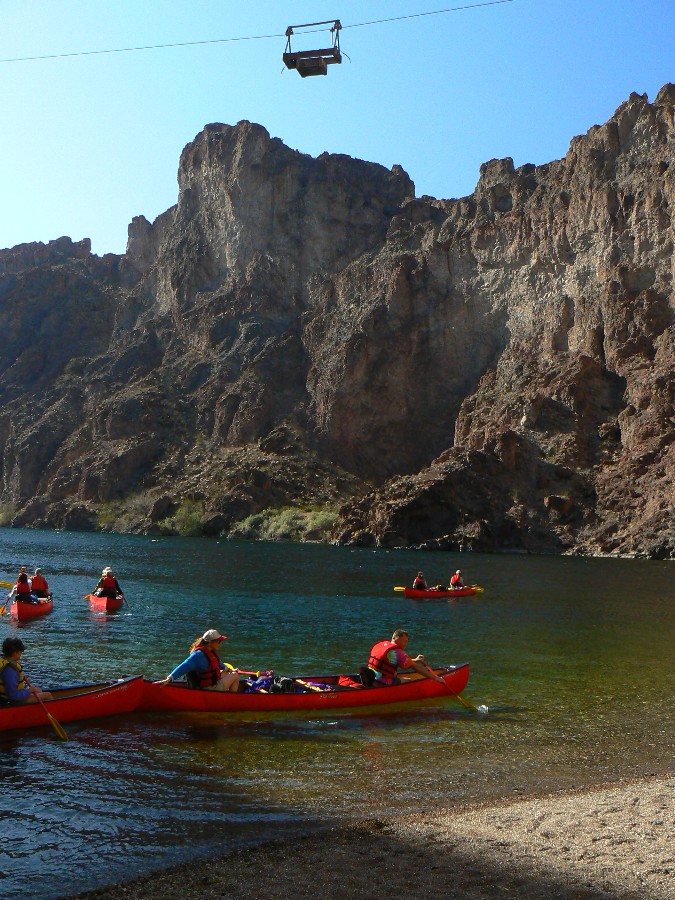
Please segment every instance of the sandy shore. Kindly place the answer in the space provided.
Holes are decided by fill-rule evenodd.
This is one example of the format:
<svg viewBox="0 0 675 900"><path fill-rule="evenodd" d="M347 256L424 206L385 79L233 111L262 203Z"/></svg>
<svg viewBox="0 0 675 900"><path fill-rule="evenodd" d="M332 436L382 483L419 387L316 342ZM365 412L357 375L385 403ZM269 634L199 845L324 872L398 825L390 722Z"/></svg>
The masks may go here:
<svg viewBox="0 0 675 900"><path fill-rule="evenodd" d="M621 898L625 900L664 900L675 897L675 775L649 778L589 790L403 819L369 821L335 828L300 839L233 851L218 860L200 861L115 888L78 895L82 898L230 898L234 900L290 900L294 898L367 898L413 894L428 900L454 900L505 897L580 900L587 898Z"/></svg>

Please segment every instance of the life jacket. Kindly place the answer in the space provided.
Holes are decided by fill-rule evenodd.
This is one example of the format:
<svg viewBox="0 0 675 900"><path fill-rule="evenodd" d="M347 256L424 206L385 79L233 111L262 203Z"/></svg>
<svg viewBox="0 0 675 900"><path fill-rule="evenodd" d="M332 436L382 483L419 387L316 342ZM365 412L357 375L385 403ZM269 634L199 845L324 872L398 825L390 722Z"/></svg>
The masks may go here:
<svg viewBox="0 0 675 900"><path fill-rule="evenodd" d="M31 586L33 591L38 590L43 591L47 591L48 587L48 583L47 582L42 575L36 575L31 578Z"/></svg>
<svg viewBox="0 0 675 900"><path fill-rule="evenodd" d="M115 578L111 576L107 575L102 579L100 587L104 590L109 590L116 591L118 586Z"/></svg>
<svg viewBox="0 0 675 900"><path fill-rule="evenodd" d="M397 667L393 665L387 660L386 655L391 649L400 649L398 645L390 640L378 642L371 650L368 667L380 672L386 680L390 680L396 677Z"/></svg>
<svg viewBox="0 0 675 900"><path fill-rule="evenodd" d="M413 582L413 589L420 590L426 590L427 586L426 582L422 579L417 576Z"/></svg>
<svg viewBox="0 0 675 900"><path fill-rule="evenodd" d="M0 703L7 704L11 702L8 697L6 692L4 680L1 676L1 674L5 667L10 666L14 667L19 672L18 690L25 690L28 686L25 681L21 664L17 661L0 658Z"/></svg>
<svg viewBox="0 0 675 900"><path fill-rule="evenodd" d="M456 574L454 574L451 578L450 582L452 586L463 586L463 584L462 577Z"/></svg>
<svg viewBox="0 0 675 900"><path fill-rule="evenodd" d="M219 656L215 653L205 647L196 648L204 653L210 666L204 671L191 673L188 682L193 686L203 689L210 687L216 684L220 678L221 674L221 668Z"/></svg>
<svg viewBox="0 0 675 900"><path fill-rule="evenodd" d="M31 584L27 581L25 582L16 582L16 594L31 594Z"/></svg>

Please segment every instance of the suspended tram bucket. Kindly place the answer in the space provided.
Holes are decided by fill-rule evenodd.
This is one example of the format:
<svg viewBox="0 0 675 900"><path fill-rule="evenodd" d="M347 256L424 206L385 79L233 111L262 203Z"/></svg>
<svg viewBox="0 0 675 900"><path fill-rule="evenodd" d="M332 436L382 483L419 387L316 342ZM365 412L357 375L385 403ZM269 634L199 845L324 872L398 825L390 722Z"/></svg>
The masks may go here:
<svg viewBox="0 0 675 900"><path fill-rule="evenodd" d="M339 20L329 20L324 22L308 23L303 25L289 26L286 31L287 40L286 49L283 55L283 61L288 69L296 69L302 77L321 75L326 75L328 65L342 62L342 57L340 49L339 33L342 27ZM331 25L332 43L331 47L312 50L294 51L291 46L291 37L300 29L312 28L326 24Z"/></svg>

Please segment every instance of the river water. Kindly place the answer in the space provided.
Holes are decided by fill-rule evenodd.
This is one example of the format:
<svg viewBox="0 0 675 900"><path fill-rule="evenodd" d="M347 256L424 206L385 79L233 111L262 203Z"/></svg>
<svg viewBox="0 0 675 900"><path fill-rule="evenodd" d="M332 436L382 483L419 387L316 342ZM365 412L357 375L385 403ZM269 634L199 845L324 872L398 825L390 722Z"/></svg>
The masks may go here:
<svg viewBox="0 0 675 900"><path fill-rule="evenodd" d="M666 562L396 551L0 529L0 579L12 580L20 565L41 566L56 596L53 615L26 625L0 618L0 637L19 635L26 645L25 671L43 687L104 680L132 673L161 678L186 656L192 640L212 626L229 635L220 656L243 668L294 674L358 670L372 644L401 626L411 631L410 650L437 664L470 662L472 672L464 697L489 711L479 715L453 701L430 701L414 709L308 718L300 716L137 715L68 725L69 742L56 741L49 728L0 737L0 890L5 897L63 897L240 845L357 818L456 806L477 800L576 787L624 776L672 771L675 737L674 688L675 570ZM445 581L457 567L486 588L482 595L451 602L410 602L392 590L423 568L431 583ZM112 565L132 608L111 616L92 613L83 597L94 585L104 565Z"/></svg>

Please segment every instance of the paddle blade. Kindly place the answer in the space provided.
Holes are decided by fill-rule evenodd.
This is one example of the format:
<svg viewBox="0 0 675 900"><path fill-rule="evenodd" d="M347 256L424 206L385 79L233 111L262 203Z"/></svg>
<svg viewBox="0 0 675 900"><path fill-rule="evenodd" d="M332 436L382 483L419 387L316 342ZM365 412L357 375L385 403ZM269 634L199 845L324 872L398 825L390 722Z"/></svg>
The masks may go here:
<svg viewBox="0 0 675 900"><path fill-rule="evenodd" d="M394 589L395 592L403 592L405 591L405 587L403 586L395 586Z"/></svg>
<svg viewBox="0 0 675 900"><path fill-rule="evenodd" d="M8 588L12 588L13 587L13 583L12 582L4 581L0 581L0 587Z"/></svg>
<svg viewBox="0 0 675 900"><path fill-rule="evenodd" d="M69 737L61 725L51 714L47 712L47 714L49 721L60 740L67 741Z"/></svg>

